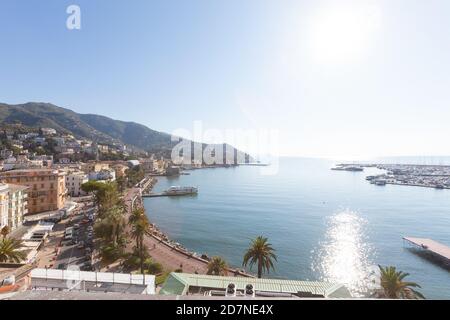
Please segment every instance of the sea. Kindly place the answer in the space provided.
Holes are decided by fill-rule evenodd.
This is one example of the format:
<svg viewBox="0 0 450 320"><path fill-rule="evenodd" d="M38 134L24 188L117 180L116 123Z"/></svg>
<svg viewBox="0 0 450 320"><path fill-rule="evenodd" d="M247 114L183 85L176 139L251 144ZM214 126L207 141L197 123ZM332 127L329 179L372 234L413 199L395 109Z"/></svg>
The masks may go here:
<svg viewBox="0 0 450 320"><path fill-rule="evenodd" d="M269 171L267 167L246 166L192 170L178 177L159 177L154 192L162 191L174 185L199 187L199 192L197 196L145 198L145 207L150 220L172 239L194 252L211 256L221 256L233 267L242 268L242 258L252 239L261 235L268 238L276 252L275 270L264 276L271 278L326 281L345 284L355 296L366 296L378 285L378 265L393 266L409 275L405 280L416 282L422 287L418 290L428 298L437 299L450 299L450 272L442 266L419 255L401 238L405 236L429 238L450 246L450 190L393 185L375 186L364 180L366 176L383 172L375 168L367 168L362 172L333 171L329 169L337 163L332 160L301 158L282 158ZM416 162L429 164L430 160L408 158L395 161ZM437 164L450 164L450 159L439 160Z"/></svg>

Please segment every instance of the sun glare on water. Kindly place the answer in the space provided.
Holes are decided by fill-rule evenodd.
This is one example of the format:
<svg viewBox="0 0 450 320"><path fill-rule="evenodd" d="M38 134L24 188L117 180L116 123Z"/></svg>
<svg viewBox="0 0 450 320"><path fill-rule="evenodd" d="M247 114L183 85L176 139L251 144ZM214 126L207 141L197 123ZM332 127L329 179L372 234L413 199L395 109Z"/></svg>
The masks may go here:
<svg viewBox="0 0 450 320"><path fill-rule="evenodd" d="M369 289L367 280L373 270L369 257L372 253L372 249L368 244L365 238L364 227L367 222L356 213L348 210L330 216L327 225L327 230L324 241L320 245L320 247L314 260L313 270L317 271L321 276L322 280L334 283L338 283L345 284L350 291L356 296L365 294Z"/></svg>

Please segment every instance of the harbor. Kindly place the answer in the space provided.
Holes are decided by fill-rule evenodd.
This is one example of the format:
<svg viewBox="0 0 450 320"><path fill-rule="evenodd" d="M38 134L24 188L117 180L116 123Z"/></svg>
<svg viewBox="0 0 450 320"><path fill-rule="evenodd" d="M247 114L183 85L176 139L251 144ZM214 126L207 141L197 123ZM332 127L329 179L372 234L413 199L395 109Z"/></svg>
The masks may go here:
<svg viewBox="0 0 450 320"><path fill-rule="evenodd" d="M242 255L248 244L248 237L262 233L269 237L280 258L275 271L271 272L270 277L284 279L306 279L348 283L353 291L363 292L366 278L375 265L397 265L400 270L414 274L414 280L420 283L427 298L447 298L450 287L448 272L439 266L424 259L404 248L402 237L417 233L415 226L419 220L425 233L419 235L449 245L450 241L448 234L436 221L447 221L450 198L443 192L429 188L391 188L375 187L367 182L365 176L382 174L376 167L364 167L364 172L328 171L333 165L332 161L282 158L278 175L261 179L258 167L244 166L231 170L223 168L193 171L191 175L174 178L161 177L153 190L159 193L173 185L198 186L201 196L181 198L179 202L169 197L143 199L151 221L172 241L173 246L180 244L191 252L223 257L230 265L238 267L242 266ZM243 226L252 226L243 232Z"/></svg>
<svg viewBox="0 0 450 320"><path fill-rule="evenodd" d="M362 172L366 168L375 168L379 170L384 170L382 174L366 176L366 180L377 186L384 186L388 184L392 185L407 186L421 187L439 189L450 189L450 166L446 165L424 165L402 164L361 164L357 165L353 164L339 164L332 168L332 170L343 171L353 171Z"/></svg>

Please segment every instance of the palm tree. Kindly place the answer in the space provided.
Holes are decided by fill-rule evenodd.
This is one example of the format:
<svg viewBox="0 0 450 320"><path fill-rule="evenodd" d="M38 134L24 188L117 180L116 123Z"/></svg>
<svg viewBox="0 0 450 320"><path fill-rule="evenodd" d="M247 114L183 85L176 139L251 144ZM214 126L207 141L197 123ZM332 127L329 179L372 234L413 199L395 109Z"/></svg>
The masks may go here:
<svg viewBox="0 0 450 320"><path fill-rule="evenodd" d="M134 210L130 216L128 222L131 227L131 236L136 242L136 249L139 255L140 261L140 265L141 273L144 273L144 264L145 256L147 249L143 243L145 235L151 235L150 224L143 208L138 208Z"/></svg>
<svg viewBox="0 0 450 320"><path fill-rule="evenodd" d="M401 271L397 271L395 266L383 267L379 265L380 273L380 284L383 291L382 295L389 299L409 299L413 298L415 299L420 298L425 299L425 297L419 292L413 289L411 289L416 287L421 288L417 283L413 282L404 282L403 279L410 275Z"/></svg>
<svg viewBox="0 0 450 320"><path fill-rule="evenodd" d="M270 272L270 269L274 269L273 260L277 261L277 258L273 251L275 251L270 243L268 243L268 239L262 236L258 236L256 239L252 240L251 244L244 256L243 265L245 268L248 264L251 268L256 262L258 269L258 278L261 278L264 271L268 273Z"/></svg>
<svg viewBox="0 0 450 320"><path fill-rule="evenodd" d="M7 238L5 237L9 234L10 230L8 226L6 225L1 229L0 233L4 239L5 238Z"/></svg>
<svg viewBox="0 0 450 320"><path fill-rule="evenodd" d="M135 208L131 213L128 219L128 223L131 228L134 224L145 216L145 209L142 207L137 207L139 208Z"/></svg>
<svg viewBox="0 0 450 320"><path fill-rule="evenodd" d="M223 276L227 275L227 265L226 261L222 258L218 256L214 256L209 262L207 268L207 274L210 275L214 275Z"/></svg>
<svg viewBox="0 0 450 320"><path fill-rule="evenodd" d="M24 260L26 256L25 252L19 250L22 246L21 241L13 239L14 238L3 238L0 242L0 263L8 262L12 262L19 263Z"/></svg>

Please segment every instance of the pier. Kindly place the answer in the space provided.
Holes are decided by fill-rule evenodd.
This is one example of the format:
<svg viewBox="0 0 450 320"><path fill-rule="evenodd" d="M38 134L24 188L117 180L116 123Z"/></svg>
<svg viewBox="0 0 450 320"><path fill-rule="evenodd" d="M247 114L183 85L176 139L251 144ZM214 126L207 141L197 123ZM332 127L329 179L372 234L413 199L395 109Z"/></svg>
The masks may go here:
<svg viewBox="0 0 450 320"><path fill-rule="evenodd" d="M161 197L168 196L168 195L162 192L160 193L142 193L142 197L145 198L157 197Z"/></svg>
<svg viewBox="0 0 450 320"><path fill-rule="evenodd" d="M422 238L407 237L403 237L403 240L413 245L417 248L431 253L438 258L443 261L446 266L450 266L450 247L430 239Z"/></svg>
<svg viewBox="0 0 450 320"><path fill-rule="evenodd" d="M159 197L176 197L192 195L196 195L196 193L191 193L177 194L173 194L162 192L158 193L142 193L142 197L144 198Z"/></svg>

